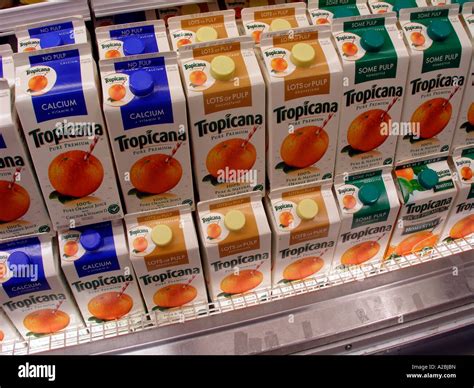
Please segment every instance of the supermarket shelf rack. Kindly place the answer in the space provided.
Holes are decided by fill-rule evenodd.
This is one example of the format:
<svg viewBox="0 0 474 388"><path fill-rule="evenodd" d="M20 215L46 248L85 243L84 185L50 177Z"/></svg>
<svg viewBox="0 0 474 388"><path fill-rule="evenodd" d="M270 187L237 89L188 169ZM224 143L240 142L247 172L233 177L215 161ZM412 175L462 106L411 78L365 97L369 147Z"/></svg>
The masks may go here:
<svg viewBox="0 0 474 388"><path fill-rule="evenodd" d="M252 293L213 304L186 308L171 312L158 312L107 323L90 325L88 330L72 330L56 335L3 345L0 354L27 354L42 353L58 355L69 354L226 354L319 354L378 353L442 333L474 324L474 236L469 239L440 245L431 251L388 261L380 268L369 266L356 269L349 268L341 274L315 278L273 289L267 298L261 299L262 293Z"/></svg>

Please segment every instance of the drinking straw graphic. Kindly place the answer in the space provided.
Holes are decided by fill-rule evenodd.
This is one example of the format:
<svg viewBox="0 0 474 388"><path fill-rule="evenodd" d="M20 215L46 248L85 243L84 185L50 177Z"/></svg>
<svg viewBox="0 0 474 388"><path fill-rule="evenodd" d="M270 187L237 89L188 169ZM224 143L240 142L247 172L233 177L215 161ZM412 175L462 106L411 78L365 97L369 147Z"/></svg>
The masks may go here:
<svg viewBox="0 0 474 388"><path fill-rule="evenodd" d="M9 184L8 188L10 191L13 187L16 181L17 176L20 174L21 170L20 166L15 169L15 172L13 173L11 182Z"/></svg>
<svg viewBox="0 0 474 388"><path fill-rule="evenodd" d="M252 130L249 133L246 139L242 144L241 147L244 148L248 144L255 133L259 127L260 126L254 126Z"/></svg>
<svg viewBox="0 0 474 388"><path fill-rule="evenodd" d="M451 93L447 100L443 103L442 107L444 108L446 105L452 98L455 94L460 88L459 84L458 86L456 86L454 90Z"/></svg>
<svg viewBox="0 0 474 388"><path fill-rule="evenodd" d="M128 286L129 286L130 282L128 282L130 281L126 282L124 286L122 288L119 294L117 294L117 298L120 298L124 293Z"/></svg>
<svg viewBox="0 0 474 388"><path fill-rule="evenodd" d="M59 302L55 308L52 313L54 314L58 311L59 311L60 306L63 304L64 300L63 300L59 301Z"/></svg>
<svg viewBox="0 0 474 388"><path fill-rule="evenodd" d="M321 130L323 130L328 123L334 115L334 113L331 113L326 119L323 123L321 127L317 127L319 128L317 129L315 134L318 135Z"/></svg>
<svg viewBox="0 0 474 388"><path fill-rule="evenodd" d="M396 97L391 101L391 102L386 109L381 115L381 119L383 119L386 114L388 114L389 110L393 107L398 100L400 98Z"/></svg>
<svg viewBox="0 0 474 388"><path fill-rule="evenodd" d="M185 284L183 284L183 288L185 288L190 285L197 276L197 274L194 274L190 280Z"/></svg>
<svg viewBox="0 0 474 388"><path fill-rule="evenodd" d="M173 149L171 154L166 158L165 163L168 163L174 156L178 150L181 146L183 142L181 141L177 143Z"/></svg>
<svg viewBox="0 0 474 388"><path fill-rule="evenodd" d="M89 148L89 150L84 157L84 160L88 160L89 157L92 153L95 147L99 140L99 138L98 136L94 136L93 142L91 144Z"/></svg>

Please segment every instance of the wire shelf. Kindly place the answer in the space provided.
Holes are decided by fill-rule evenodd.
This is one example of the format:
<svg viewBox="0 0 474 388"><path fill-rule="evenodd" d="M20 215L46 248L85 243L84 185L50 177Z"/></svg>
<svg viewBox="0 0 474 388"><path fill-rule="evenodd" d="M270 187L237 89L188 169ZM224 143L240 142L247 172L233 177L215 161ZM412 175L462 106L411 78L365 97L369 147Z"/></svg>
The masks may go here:
<svg viewBox="0 0 474 388"><path fill-rule="evenodd" d="M60 333L39 338L31 338L26 341L21 340L6 342L0 345L0 355L27 355L84 344L175 324L183 324L191 320L202 319L215 315L272 302L297 295L308 293L352 282L359 282L371 277L419 265L432 261L452 256L464 252L474 250L474 235L468 238L440 244L430 250L385 261L382 265L369 265L345 267L332 272L327 275L314 277L268 289L262 289L242 295L232 297L228 299L221 299L213 303L202 303L175 309L166 312L156 311L146 314L132 315L119 320L98 324L89 324L86 328L66 330Z"/></svg>

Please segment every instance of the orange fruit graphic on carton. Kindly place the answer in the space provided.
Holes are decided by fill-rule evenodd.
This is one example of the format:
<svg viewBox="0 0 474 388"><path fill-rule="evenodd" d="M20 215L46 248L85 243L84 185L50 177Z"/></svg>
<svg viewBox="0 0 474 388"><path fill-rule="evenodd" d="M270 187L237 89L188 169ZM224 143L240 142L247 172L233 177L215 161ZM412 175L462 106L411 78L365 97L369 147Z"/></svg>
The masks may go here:
<svg viewBox="0 0 474 388"><path fill-rule="evenodd" d="M20 185L15 182L11 182L0 180L0 203L2 203L2 208L0 211L0 222L10 222L23 217L30 207L30 197L27 191Z"/></svg>
<svg viewBox="0 0 474 388"><path fill-rule="evenodd" d="M31 313L26 316L23 323L26 328L32 333L39 334L48 334L55 333L64 329L68 326L70 322L70 318L68 314L60 310L56 311L52 309L45 309L41 310L38 310Z"/></svg>
<svg viewBox="0 0 474 388"><path fill-rule="evenodd" d="M227 294L238 294L247 292L256 288L262 283L263 279L263 275L260 271L254 270L243 270L236 274L231 274L225 277L221 282L220 287L223 292Z"/></svg>
<svg viewBox="0 0 474 388"><path fill-rule="evenodd" d="M133 299L129 295L116 292L108 292L97 295L88 302L88 308L91 315L97 318L105 321L119 319L129 313L133 306Z"/></svg>
<svg viewBox="0 0 474 388"><path fill-rule="evenodd" d="M254 166L257 156L255 146L249 142L246 143L244 139L233 138L222 142L213 147L209 152L206 159L206 166L209 173L213 176L217 178L221 172L227 168L231 170L243 173L250 170Z"/></svg>
<svg viewBox="0 0 474 388"><path fill-rule="evenodd" d="M341 264L346 265L359 265L371 259L379 252L380 248L380 244L375 241L368 241L356 245L347 250L341 257Z"/></svg>
<svg viewBox="0 0 474 388"><path fill-rule="evenodd" d="M196 288L191 285L181 284L172 284L164 287L160 289L154 294L153 299L154 303L158 306L164 308L168 308L179 307L188 304L194 300L197 296L197 292Z"/></svg>

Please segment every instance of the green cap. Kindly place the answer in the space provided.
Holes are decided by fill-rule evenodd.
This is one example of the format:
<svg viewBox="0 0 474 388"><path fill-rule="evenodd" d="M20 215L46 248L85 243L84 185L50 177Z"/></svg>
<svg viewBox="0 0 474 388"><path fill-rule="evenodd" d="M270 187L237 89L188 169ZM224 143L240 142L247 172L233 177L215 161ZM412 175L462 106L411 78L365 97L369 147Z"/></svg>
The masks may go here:
<svg viewBox="0 0 474 388"><path fill-rule="evenodd" d="M409 8L413 7L413 1L411 0L396 0L392 8L392 10L398 14L401 9Z"/></svg>
<svg viewBox="0 0 474 388"><path fill-rule="evenodd" d="M376 52L380 50L383 46L385 40L383 36L380 32L373 30L368 30L362 34L361 41L361 46L367 51L372 52Z"/></svg>
<svg viewBox="0 0 474 388"><path fill-rule="evenodd" d="M442 41L446 39L450 34L451 32L451 28L449 22L444 21L440 20L435 20L430 23L430 24L427 29L428 36L433 40L436 41Z"/></svg>
<svg viewBox="0 0 474 388"><path fill-rule="evenodd" d="M337 7L334 11L334 18L341 18L355 16L353 11L350 9L346 7L340 6L341 7Z"/></svg>
<svg viewBox="0 0 474 388"><path fill-rule="evenodd" d="M365 205L371 205L375 204L378 200L380 196L380 192L378 188L374 185L372 184L366 184L361 187L358 193L358 196L361 202Z"/></svg>
<svg viewBox="0 0 474 388"><path fill-rule="evenodd" d="M438 184L439 180L439 178L437 172L431 169L428 168L423 170L418 174L418 181L422 187L428 190L432 189L434 186Z"/></svg>

